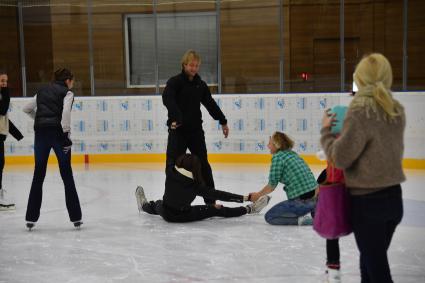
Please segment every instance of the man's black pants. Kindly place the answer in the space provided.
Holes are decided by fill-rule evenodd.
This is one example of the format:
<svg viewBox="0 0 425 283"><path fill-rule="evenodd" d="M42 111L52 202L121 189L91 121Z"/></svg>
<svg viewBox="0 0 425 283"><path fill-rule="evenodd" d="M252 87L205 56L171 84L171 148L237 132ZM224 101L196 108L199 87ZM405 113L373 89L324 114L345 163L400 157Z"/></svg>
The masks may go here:
<svg viewBox="0 0 425 283"><path fill-rule="evenodd" d="M211 167L208 161L207 155L207 151L204 132L202 129L192 132L188 132L181 130L177 128L176 130L169 130L166 158L167 158L167 166L175 163L176 158L185 153L188 148L191 153L195 155L199 158L201 162L202 170L203 177L207 187L211 188L215 188L212 171ZM215 200L204 199L206 204L213 204Z"/></svg>

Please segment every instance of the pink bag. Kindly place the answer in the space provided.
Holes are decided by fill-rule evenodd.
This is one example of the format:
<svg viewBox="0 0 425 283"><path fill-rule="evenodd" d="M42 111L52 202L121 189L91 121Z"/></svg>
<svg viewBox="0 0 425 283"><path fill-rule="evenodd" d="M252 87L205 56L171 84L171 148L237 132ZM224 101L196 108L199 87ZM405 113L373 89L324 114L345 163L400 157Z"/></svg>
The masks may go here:
<svg viewBox="0 0 425 283"><path fill-rule="evenodd" d="M331 184L326 184L320 185L318 200L316 206L315 214L313 222L313 228L321 237L328 239L335 239L350 234L352 231L350 220L350 203L349 196L344 184L340 183L335 183Z"/></svg>

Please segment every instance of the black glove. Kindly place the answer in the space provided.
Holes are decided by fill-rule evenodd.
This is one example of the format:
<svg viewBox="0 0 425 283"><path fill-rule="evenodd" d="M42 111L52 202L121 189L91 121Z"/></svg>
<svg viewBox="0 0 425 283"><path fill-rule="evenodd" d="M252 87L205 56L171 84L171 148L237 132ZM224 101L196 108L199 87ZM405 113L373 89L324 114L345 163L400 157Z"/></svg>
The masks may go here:
<svg viewBox="0 0 425 283"><path fill-rule="evenodd" d="M63 133L62 145L65 147L68 146L72 146L72 142L70 138L69 137L69 132L64 132L66 133Z"/></svg>
<svg viewBox="0 0 425 283"><path fill-rule="evenodd" d="M64 132L66 133L62 133L62 138L61 140L63 151L65 154L71 149L72 143L71 139L69 137L69 132Z"/></svg>
<svg viewBox="0 0 425 283"><path fill-rule="evenodd" d="M9 89L8 87L0 87L0 92L3 97L7 97L10 98L10 94Z"/></svg>

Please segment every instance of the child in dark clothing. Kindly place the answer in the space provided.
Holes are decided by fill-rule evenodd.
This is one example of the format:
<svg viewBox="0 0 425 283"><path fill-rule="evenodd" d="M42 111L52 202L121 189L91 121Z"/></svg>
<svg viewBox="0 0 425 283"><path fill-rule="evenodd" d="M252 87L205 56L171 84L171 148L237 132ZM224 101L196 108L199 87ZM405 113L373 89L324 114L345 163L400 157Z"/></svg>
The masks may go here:
<svg viewBox="0 0 425 283"><path fill-rule="evenodd" d="M326 268L327 266L326 273L326 282L331 283L341 283L340 266L340 254L339 239L337 238L335 239L326 239ZM332 167L332 166L329 162L326 169L322 171L317 180L318 184L328 183L332 183L340 181L343 181L343 171ZM332 170L333 173L329 174ZM342 176L342 180L340 179Z"/></svg>
<svg viewBox="0 0 425 283"><path fill-rule="evenodd" d="M327 268L326 272L327 276L327 282L332 283L341 283L340 266L340 254L339 239L338 238L334 239L326 239L326 251L327 257L326 264ZM321 174L318 179L318 183L324 183L328 184L337 183L345 183L343 170L336 168L331 159L327 159L327 168ZM330 112L336 118L331 128L331 132L337 137L339 136L341 131L347 108L346 106L341 106L337 105L339 106L334 106Z"/></svg>
<svg viewBox="0 0 425 283"><path fill-rule="evenodd" d="M150 214L160 215L168 222L188 222L197 221L216 216L225 217L235 217L247 214L260 212L268 203L270 199L269 195L259 199L255 202L246 206L234 207L226 207L217 204L201 205L191 205L196 196L201 196L208 199L242 203L245 201L250 201L250 197L240 195L218 190L212 190L206 186L203 178L200 159L197 156L189 154L183 154L177 158L174 165L168 165L166 169L166 178L164 195L162 200L152 201L147 201L142 187L140 185L136 190L136 196L139 212L144 211Z"/></svg>

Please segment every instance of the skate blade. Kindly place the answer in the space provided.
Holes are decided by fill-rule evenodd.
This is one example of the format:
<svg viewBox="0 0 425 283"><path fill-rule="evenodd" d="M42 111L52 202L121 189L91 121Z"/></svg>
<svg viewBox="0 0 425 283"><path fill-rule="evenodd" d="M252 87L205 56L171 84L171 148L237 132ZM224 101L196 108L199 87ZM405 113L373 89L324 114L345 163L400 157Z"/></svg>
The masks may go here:
<svg viewBox="0 0 425 283"><path fill-rule="evenodd" d="M35 226L35 224L31 223L27 223L26 225L26 229L27 228L30 233Z"/></svg>
<svg viewBox="0 0 425 283"><path fill-rule="evenodd" d="M0 205L0 211L12 211L16 209L15 205L13 204L11 205Z"/></svg>
<svg viewBox="0 0 425 283"><path fill-rule="evenodd" d="M76 230L80 230L83 224L83 222L81 221L77 221L73 223L74 227Z"/></svg>
<svg viewBox="0 0 425 283"><path fill-rule="evenodd" d="M136 196L136 200L138 208L139 213L142 213L142 203L139 196L138 195L137 189L135 195Z"/></svg>

